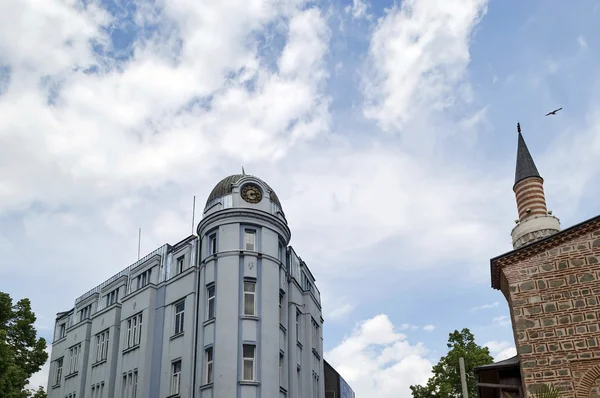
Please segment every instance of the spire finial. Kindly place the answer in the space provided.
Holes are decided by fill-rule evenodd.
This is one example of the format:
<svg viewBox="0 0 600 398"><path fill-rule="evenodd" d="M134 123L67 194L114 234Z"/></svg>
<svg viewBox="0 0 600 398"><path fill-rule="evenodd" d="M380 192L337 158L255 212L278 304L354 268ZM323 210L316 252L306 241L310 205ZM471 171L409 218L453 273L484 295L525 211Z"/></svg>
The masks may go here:
<svg viewBox="0 0 600 398"><path fill-rule="evenodd" d="M245 175L245 171L243 165L242 168L242 175Z"/></svg>
<svg viewBox="0 0 600 398"><path fill-rule="evenodd" d="M519 121L517 124L517 129L519 134L521 134L521 129Z"/></svg>

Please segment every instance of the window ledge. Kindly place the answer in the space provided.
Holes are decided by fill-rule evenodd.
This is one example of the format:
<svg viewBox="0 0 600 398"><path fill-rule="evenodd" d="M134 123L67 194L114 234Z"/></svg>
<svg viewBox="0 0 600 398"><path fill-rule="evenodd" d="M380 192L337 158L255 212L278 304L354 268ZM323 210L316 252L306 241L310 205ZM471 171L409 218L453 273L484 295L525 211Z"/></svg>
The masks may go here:
<svg viewBox="0 0 600 398"><path fill-rule="evenodd" d="M259 321L259 317L254 315L243 315L239 318L249 320Z"/></svg>
<svg viewBox="0 0 600 398"><path fill-rule="evenodd" d="M70 374L66 375L65 376L65 380L72 378L78 375L78 371L76 371Z"/></svg>
<svg viewBox="0 0 600 398"><path fill-rule="evenodd" d="M103 359L101 360L96 362L91 365L92 369L93 368L102 364L106 363L107 361L107 359Z"/></svg>
<svg viewBox="0 0 600 398"><path fill-rule="evenodd" d="M54 389L58 388L62 385L59 383L54 385L50 388Z"/></svg>
<svg viewBox="0 0 600 398"><path fill-rule="evenodd" d="M184 332L182 332L184 331L180 332L176 334L171 336L170 339L171 341L183 336L184 336Z"/></svg>
<svg viewBox="0 0 600 398"><path fill-rule="evenodd" d="M287 331L286 327L282 324L280 322L279 326L282 331L286 333L287 333Z"/></svg>
<svg viewBox="0 0 600 398"><path fill-rule="evenodd" d="M125 354L135 350L139 348L140 346L141 345L137 344L136 345L129 347L123 350L122 353Z"/></svg>
<svg viewBox="0 0 600 398"><path fill-rule="evenodd" d="M240 386L241 385L244 385L259 386L259 382L257 381L249 381L241 380L243 381L239 381Z"/></svg>
<svg viewBox="0 0 600 398"><path fill-rule="evenodd" d="M206 326L210 324L215 322L215 318L214 317L212 318L207 320L203 322L203 326Z"/></svg>
<svg viewBox="0 0 600 398"><path fill-rule="evenodd" d="M199 387L200 390L205 390L213 387L213 383L207 383L209 384L204 384Z"/></svg>
<svg viewBox="0 0 600 398"><path fill-rule="evenodd" d="M173 394L166 397L168 398L180 398L180 394L179 393L177 394Z"/></svg>

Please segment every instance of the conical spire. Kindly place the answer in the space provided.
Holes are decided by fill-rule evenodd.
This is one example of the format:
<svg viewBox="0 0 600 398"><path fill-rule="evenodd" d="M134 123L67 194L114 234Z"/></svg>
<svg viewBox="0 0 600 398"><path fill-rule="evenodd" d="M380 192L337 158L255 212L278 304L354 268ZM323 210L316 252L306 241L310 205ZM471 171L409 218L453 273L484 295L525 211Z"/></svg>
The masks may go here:
<svg viewBox="0 0 600 398"><path fill-rule="evenodd" d="M522 135L520 125L518 122L517 126L518 134L518 145L516 165L515 178L515 185L522 180L531 177L535 177L542 178L539 173Z"/></svg>

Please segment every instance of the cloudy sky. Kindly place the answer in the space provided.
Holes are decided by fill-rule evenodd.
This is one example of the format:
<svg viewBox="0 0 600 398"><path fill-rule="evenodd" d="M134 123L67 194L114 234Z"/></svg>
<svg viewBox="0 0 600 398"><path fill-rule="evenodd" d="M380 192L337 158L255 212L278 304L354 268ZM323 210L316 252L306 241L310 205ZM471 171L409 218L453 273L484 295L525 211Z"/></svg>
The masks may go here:
<svg viewBox="0 0 600 398"><path fill-rule="evenodd" d="M427 380L431 366L444 354L448 333L467 326L498 360L515 353L507 307L502 294L490 288L489 259L511 249L510 232L517 214L512 191L518 120L545 182L548 205L565 227L599 214L600 98L600 1L402 0L277 0L139 0L0 0L0 288L16 298L29 297L37 314L39 333L50 341L55 313L72 307L75 298L136 260L138 227L142 227L142 253L190 235L193 195L201 206L211 189L222 177L244 170L267 181L279 195L292 230L292 244L314 272L323 297L326 355L361 397L409 398L409 385ZM45 385L46 367L31 382ZM561 106L565 109L554 117L543 117L546 112Z"/></svg>

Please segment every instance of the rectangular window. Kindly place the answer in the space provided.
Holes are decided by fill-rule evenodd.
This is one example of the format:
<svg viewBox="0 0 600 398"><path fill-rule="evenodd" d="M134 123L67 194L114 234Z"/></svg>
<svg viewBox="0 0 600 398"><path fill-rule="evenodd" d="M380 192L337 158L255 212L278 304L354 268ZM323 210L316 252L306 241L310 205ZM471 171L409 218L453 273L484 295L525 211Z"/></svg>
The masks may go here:
<svg viewBox="0 0 600 398"><path fill-rule="evenodd" d="M132 398L136 398L137 394L137 388L138 376L138 372L139 371L135 370L133 372L133 379L132 392L131 396Z"/></svg>
<svg viewBox="0 0 600 398"><path fill-rule="evenodd" d="M284 247L282 243L280 242L279 241L278 250L278 258L283 264L284 262Z"/></svg>
<svg viewBox="0 0 600 398"><path fill-rule="evenodd" d="M128 398L127 391L127 373L123 374L122 387L122 397L124 398Z"/></svg>
<svg viewBox="0 0 600 398"><path fill-rule="evenodd" d="M284 378L284 354L282 353L280 353L279 360L279 382L280 386L283 386Z"/></svg>
<svg viewBox="0 0 600 398"><path fill-rule="evenodd" d="M137 289L139 289L147 285L151 282L151 269L148 269L142 273L136 278L137 280Z"/></svg>
<svg viewBox="0 0 600 398"><path fill-rule="evenodd" d="M79 360L78 362L81 347L80 343L79 345L69 348L69 374L71 374L77 371L78 370Z"/></svg>
<svg viewBox="0 0 600 398"><path fill-rule="evenodd" d="M65 325L64 323L59 326L59 339L65 337L66 333L66 323Z"/></svg>
<svg viewBox="0 0 600 398"><path fill-rule="evenodd" d="M172 363L172 369L171 386L171 390L170 394L173 395L179 394L180 390L180 386L181 366L181 361L177 361Z"/></svg>
<svg viewBox="0 0 600 398"><path fill-rule="evenodd" d="M298 397L301 398L302 396L302 381L301 368L297 368L297 376L298 384L297 382L298 390Z"/></svg>
<svg viewBox="0 0 600 398"><path fill-rule="evenodd" d="M90 304L79 311L79 320L80 322L84 320L89 319L91 315L91 309L92 305Z"/></svg>
<svg viewBox="0 0 600 398"><path fill-rule="evenodd" d="M142 315L141 313L127 320L126 341L126 348L132 347L140 344L141 340L142 330Z"/></svg>
<svg viewBox="0 0 600 398"><path fill-rule="evenodd" d="M213 383L213 349L212 347L205 349L205 384L209 384Z"/></svg>
<svg viewBox="0 0 600 398"><path fill-rule="evenodd" d="M175 334L183 333L184 329L184 317L185 303L186 302L182 301L175 305Z"/></svg>
<svg viewBox="0 0 600 398"><path fill-rule="evenodd" d="M251 316L256 316L255 299L256 283L249 281L244 281L244 315Z"/></svg>
<svg viewBox="0 0 600 398"><path fill-rule="evenodd" d="M63 358L59 358L61 359L56 360L56 365L55 381L54 385L59 385L61 381L62 377L63 363Z"/></svg>
<svg viewBox="0 0 600 398"><path fill-rule="evenodd" d="M245 250L251 251L255 251L255 235L256 235L254 230L245 230Z"/></svg>
<svg viewBox="0 0 600 398"><path fill-rule="evenodd" d="M280 293L279 298L279 320L280 324L284 325L284 297L283 293Z"/></svg>
<svg viewBox="0 0 600 398"><path fill-rule="evenodd" d="M255 345L243 344L243 381L254 381L255 369Z"/></svg>
<svg viewBox="0 0 600 398"><path fill-rule="evenodd" d="M213 254L217 253L217 236L218 235L214 234L209 237L209 254Z"/></svg>
<svg viewBox="0 0 600 398"><path fill-rule="evenodd" d="M207 320L215 318L215 287L214 285L207 288Z"/></svg>
<svg viewBox="0 0 600 398"><path fill-rule="evenodd" d="M104 383L103 381L100 385L100 390L99 397L101 398L103 397Z"/></svg>
<svg viewBox="0 0 600 398"><path fill-rule="evenodd" d="M94 384L91 388L91 396L92 398L96 398L97 395L95 394L96 390L96 388Z"/></svg>
<svg viewBox="0 0 600 398"><path fill-rule="evenodd" d="M100 333L96 335L96 352L95 361L98 362L107 359L108 348L109 340L109 330Z"/></svg>
<svg viewBox="0 0 600 398"><path fill-rule="evenodd" d="M117 302L118 300L118 296L119 288L117 288L106 295L106 307L107 307Z"/></svg>
<svg viewBox="0 0 600 398"><path fill-rule="evenodd" d="M184 257L186 256L182 256L176 259L176 274L179 274L183 272L184 268Z"/></svg>
<svg viewBox="0 0 600 398"><path fill-rule="evenodd" d="M297 341L300 342L300 316L301 314L299 310L297 310L296 313L296 325L295 323L296 329L296 333Z"/></svg>
<svg viewBox="0 0 600 398"><path fill-rule="evenodd" d="M319 326L317 322L313 319L311 317L312 329L312 338L313 348L318 351L319 345Z"/></svg>

